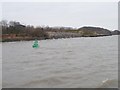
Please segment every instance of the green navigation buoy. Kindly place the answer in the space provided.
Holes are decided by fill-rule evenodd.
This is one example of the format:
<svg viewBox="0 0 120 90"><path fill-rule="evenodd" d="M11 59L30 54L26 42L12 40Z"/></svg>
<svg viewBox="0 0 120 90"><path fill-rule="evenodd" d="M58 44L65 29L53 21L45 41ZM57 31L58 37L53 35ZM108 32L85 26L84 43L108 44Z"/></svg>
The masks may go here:
<svg viewBox="0 0 120 90"><path fill-rule="evenodd" d="M34 41L34 43L32 47L34 48L38 48L39 47L37 39Z"/></svg>

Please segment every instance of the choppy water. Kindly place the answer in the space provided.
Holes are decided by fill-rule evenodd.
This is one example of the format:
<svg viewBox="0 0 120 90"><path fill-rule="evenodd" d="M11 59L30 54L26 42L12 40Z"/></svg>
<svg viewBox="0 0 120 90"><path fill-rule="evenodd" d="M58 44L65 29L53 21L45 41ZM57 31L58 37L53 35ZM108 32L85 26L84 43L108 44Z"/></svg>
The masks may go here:
<svg viewBox="0 0 120 90"><path fill-rule="evenodd" d="M103 88L111 88L118 87L118 37L116 36L110 36L106 37L99 37L77 38L65 39L47 40L43 40L39 41L40 47L36 49L32 48L33 41L8 42L2 44L3 50L3 80L2 84L4 88L8 87L9 88L13 87L16 88L23 88L21 87L30 88L35 88L33 87L42 88L48 88L46 87L53 88L67 88L65 87L74 88L94 88L98 87Z"/></svg>

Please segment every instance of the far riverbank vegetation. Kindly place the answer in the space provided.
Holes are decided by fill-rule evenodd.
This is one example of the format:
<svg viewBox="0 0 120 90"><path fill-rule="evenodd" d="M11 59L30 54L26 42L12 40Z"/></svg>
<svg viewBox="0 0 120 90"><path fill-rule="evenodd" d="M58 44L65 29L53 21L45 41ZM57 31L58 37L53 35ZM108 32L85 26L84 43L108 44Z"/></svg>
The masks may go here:
<svg viewBox="0 0 120 90"><path fill-rule="evenodd" d="M0 27L2 28L1 31L2 29L2 34L0 36L2 42L11 41L15 41L28 40L32 40L36 39L40 40L47 39L52 39L65 38L82 37L90 37L107 36L116 35L120 35L120 31L116 30L110 31L110 30L99 27L93 27L85 26L80 28L64 27L57 27L41 26L35 27L31 25L24 25L19 22L15 21L9 21L9 22L6 20L2 20L0 23Z"/></svg>

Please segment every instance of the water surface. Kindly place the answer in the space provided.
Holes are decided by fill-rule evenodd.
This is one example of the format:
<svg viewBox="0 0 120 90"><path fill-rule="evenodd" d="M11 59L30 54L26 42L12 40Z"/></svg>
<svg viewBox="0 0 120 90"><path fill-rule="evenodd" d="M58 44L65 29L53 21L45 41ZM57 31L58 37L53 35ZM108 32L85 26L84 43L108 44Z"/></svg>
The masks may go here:
<svg viewBox="0 0 120 90"><path fill-rule="evenodd" d="M24 87L27 88L35 88L33 87L42 88L56 88L54 87L61 88L68 88L66 87L73 88L99 88L97 87L104 88L113 88L118 86L117 79L118 81L118 37L116 36L110 36L106 37L88 37L65 39L47 40L43 40L39 41L40 48L32 48L33 41L8 42L3 43L3 74L3 87L5 88L9 87L20 88Z"/></svg>

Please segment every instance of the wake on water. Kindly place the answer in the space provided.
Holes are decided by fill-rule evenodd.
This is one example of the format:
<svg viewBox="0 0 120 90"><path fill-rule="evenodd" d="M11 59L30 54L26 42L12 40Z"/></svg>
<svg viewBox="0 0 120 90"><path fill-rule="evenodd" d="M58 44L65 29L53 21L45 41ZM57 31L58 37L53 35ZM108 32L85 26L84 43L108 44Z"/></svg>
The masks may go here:
<svg viewBox="0 0 120 90"><path fill-rule="evenodd" d="M116 79L110 79L106 78L108 79L103 80L101 85L97 87L100 88L114 88L118 87L118 80Z"/></svg>

